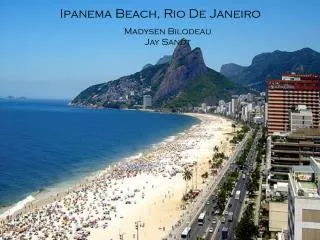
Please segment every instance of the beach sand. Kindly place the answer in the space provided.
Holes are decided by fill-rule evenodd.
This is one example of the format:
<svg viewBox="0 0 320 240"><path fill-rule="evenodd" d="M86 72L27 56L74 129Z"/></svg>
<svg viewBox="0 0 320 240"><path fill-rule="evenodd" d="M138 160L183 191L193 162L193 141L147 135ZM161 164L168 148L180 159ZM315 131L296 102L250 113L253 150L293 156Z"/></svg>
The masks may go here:
<svg viewBox="0 0 320 240"><path fill-rule="evenodd" d="M227 139L231 139L232 121L219 117L207 114L187 114L201 119L201 122L179 134L166 140L138 157L129 159L101 172L96 176L90 178L67 192L62 193L57 196L53 196L40 205L27 207L16 218L16 222L12 219L0 224L0 236L13 236L17 238L22 235L29 236L33 239L61 239L65 237L69 239L76 237L84 239L100 240L120 239L119 234L123 234L123 239L137 239L136 225L139 226L139 240L160 239L165 238L176 225L180 218L184 214L182 197L186 190L186 183L183 179L182 174L184 167L192 165L193 177L188 183L189 188L196 188L200 190L214 177L209 174L209 178L205 181L200 177L204 172L210 173L208 161L212 158L214 151L214 146L218 146L220 152L224 152L227 157L233 150Z"/></svg>

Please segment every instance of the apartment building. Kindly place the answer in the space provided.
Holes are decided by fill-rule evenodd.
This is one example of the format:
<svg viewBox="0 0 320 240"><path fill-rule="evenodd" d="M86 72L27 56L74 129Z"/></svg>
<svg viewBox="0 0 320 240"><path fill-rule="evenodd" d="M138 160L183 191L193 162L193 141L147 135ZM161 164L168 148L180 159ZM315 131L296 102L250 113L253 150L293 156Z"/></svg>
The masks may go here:
<svg viewBox="0 0 320 240"><path fill-rule="evenodd" d="M294 132L284 133L286 134L272 135L271 138L271 164L270 173L275 176L269 180L277 182L277 179L287 179L287 174L289 171L291 166L296 165L309 165L311 156L320 157L320 129L303 128L305 129L298 129ZM279 177L279 175L283 175L283 177Z"/></svg>
<svg viewBox="0 0 320 240"><path fill-rule="evenodd" d="M288 240L320 240L320 167L320 159L311 157L310 164L309 166L294 166L289 174L288 206Z"/></svg>

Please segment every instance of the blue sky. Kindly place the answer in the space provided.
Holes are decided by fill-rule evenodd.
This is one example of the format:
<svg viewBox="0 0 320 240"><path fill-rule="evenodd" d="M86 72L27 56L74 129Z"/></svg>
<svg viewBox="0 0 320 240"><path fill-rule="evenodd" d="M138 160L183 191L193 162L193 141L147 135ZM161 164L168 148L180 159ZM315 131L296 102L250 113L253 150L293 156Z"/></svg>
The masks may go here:
<svg viewBox="0 0 320 240"><path fill-rule="evenodd" d="M207 66L219 71L222 64L233 62L242 65L249 65L253 57L259 53L277 50L292 51L307 47L320 51L319 41L320 33L320 16L317 11L320 7L319 1L307 0L303 1L289 0L250 1L220 0L188 0L177 2L164 0L160 2L132 0L72 1L16 1L2 0L0 4L0 96L26 96L32 98L73 98L82 90L91 85L115 79L119 77L139 71L147 63L154 63L163 55L171 54L175 47L161 46L148 47L143 45L147 36L124 36L124 27L143 28L164 28L168 27L185 28L210 28L214 35L198 37L189 36L192 47L201 47ZM166 8L186 10L190 8L204 9L209 12L215 9L238 9L261 10L261 18L252 20L240 19L236 20L216 19L142 19L80 19L76 20L60 19L60 8L77 10L84 9L108 9L112 10L116 8L133 9L154 9L161 13ZM148 36L153 39L170 38L178 38L170 36Z"/></svg>

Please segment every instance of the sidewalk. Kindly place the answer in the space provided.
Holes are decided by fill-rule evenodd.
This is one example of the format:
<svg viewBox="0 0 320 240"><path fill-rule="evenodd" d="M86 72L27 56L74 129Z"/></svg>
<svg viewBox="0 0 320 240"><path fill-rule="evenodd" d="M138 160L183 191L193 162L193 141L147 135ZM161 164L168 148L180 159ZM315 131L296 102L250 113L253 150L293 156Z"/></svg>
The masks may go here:
<svg viewBox="0 0 320 240"><path fill-rule="evenodd" d="M258 226L259 218L259 214L261 201L261 197L262 183L262 178L264 177L260 176L259 187L259 193L256 199L256 206L254 218L254 222L256 226Z"/></svg>

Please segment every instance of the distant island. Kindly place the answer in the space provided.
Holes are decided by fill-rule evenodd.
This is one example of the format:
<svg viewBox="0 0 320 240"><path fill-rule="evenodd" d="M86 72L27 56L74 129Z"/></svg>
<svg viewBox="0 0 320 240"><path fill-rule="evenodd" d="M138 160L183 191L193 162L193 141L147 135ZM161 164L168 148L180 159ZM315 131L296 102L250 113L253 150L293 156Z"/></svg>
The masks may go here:
<svg viewBox="0 0 320 240"><path fill-rule="evenodd" d="M15 100L27 100L27 98L23 96L19 97L15 97L15 96L10 95L6 97L1 97L0 95L0 99Z"/></svg>

